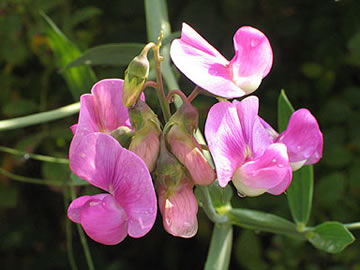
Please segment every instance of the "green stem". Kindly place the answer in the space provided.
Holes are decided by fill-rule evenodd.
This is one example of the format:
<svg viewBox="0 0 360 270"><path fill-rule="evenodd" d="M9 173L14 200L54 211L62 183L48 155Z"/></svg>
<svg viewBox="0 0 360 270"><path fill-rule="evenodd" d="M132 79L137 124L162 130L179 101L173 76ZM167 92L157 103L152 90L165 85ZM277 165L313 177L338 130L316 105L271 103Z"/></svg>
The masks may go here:
<svg viewBox="0 0 360 270"><path fill-rule="evenodd" d="M26 152L11 148L3 146L0 146L0 151L15 155L22 156L25 158L31 158L37 160L48 162L58 163L63 164L69 164L69 160L67 159L48 156L36 154L34 154Z"/></svg>
<svg viewBox="0 0 360 270"><path fill-rule="evenodd" d="M233 208L226 212L226 214L230 219L233 224L244 228L284 235L304 240L305 238L305 233L297 231L296 225L289 221L285 219L275 215L254 210L246 209L235 209Z"/></svg>
<svg viewBox="0 0 360 270"><path fill-rule="evenodd" d="M229 222L229 217L225 215L219 215L213 205L209 190L207 186L202 186L198 185L196 188L198 189L201 202L202 202L202 207L204 211L210 220L215 223L224 223Z"/></svg>
<svg viewBox="0 0 360 270"><path fill-rule="evenodd" d="M65 227L66 225L66 242L68 259L72 270L78 270L78 268L76 264L73 251L72 238L72 224L71 222L67 217ZM64 201L65 211L66 211L70 201L70 196L69 191L70 190L66 189L64 191Z"/></svg>
<svg viewBox="0 0 360 270"><path fill-rule="evenodd" d="M46 185L63 186L79 186L83 184L68 183L66 183L59 181L45 180L43 179L26 177L14 174L2 168L0 168L0 174L1 174L13 180L20 182L32 184Z"/></svg>
<svg viewBox="0 0 360 270"><path fill-rule="evenodd" d="M167 123L171 116L169 105L166 98L163 86L163 83L161 71L161 61L162 61L161 57L159 53L160 46L160 42L159 40L159 45L154 48L153 47L155 61L156 65L156 69L157 87L156 89L161 109L164 117L165 123L166 121Z"/></svg>
<svg viewBox="0 0 360 270"><path fill-rule="evenodd" d="M170 103L172 98L173 98L174 94L175 95L181 96L179 97L181 98L183 103L189 104L188 98L186 96L183 92L177 89L174 89L170 91L167 96L167 102Z"/></svg>
<svg viewBox="0 0 360 270"><path fill-rule="evenodd" d="M38 113L32 115L21 117L5 120L0 121L0 131L7 130L15 129L29 126L42 123L64 118L71 115L78 113L80 109L80 102L79 102L56 109L52 110L46 112Z"/></svg>
<svg viewBox="0 0 360 270"><path fill-rule="evenodd" d="M204 270L223 270L228 269L230 261L232 246L233 233L233 229L232 225L227 223L228 224L215 224L214 227L211 240L207 258Z"/></svg>
<svg viewBox="0 0 360 270"><path fill-rule="evenodd" d="M350 230L360 229L360 222L356 222L354 223L344 224L345 227Z"/></svg>
<svg viewBox="0 0 360 270"><path fill-rule="evenodd" d="M80 238L81 243L83 248L84 253L88 266L89 270L95 270L92 258L84 232L80 224L76 224L77 228ZM71 188L71 197L73 201L76 197L75 192L73 188Z"/></svg>

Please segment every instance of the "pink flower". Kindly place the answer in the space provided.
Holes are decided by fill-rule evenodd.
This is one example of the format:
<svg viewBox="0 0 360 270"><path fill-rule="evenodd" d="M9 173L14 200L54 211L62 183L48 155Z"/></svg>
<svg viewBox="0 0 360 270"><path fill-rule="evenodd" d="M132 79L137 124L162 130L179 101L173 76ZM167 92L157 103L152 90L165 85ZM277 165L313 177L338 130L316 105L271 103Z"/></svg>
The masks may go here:
<svg viewBox="0 0 360 270"><path fill-rule="evenodd" d="M150 174L144 162L137 156L133 153L121 147L119 143L109 135L97 132L84 136L70 160L70 166L73 172L81 178L86 180L93 185L108 192L90 196L83 196L76 199L71 203L68 209L68 217L74 222L81 224L88 236L97 242L108 245L114 245L120 243L128 234L132 237L136 238L144 236L152 227L155 221L157 210L157 204L156 197Z"/></svg>
<svg viewBox="0 0 360 270"><path fill-rule="evenodd" d="M197 85L215 95L228 98L240 97L255 91L259 86L262 80L269 72L272 66L273 58L272 49L268 40L264 34L258 30L249 26L245 26L238 29L233 38L235 53L234 57L229 61L226 59L212 46L193 29L188 25L183 22L181 38L173 41L170 51L171 57L176 66L192 81Z"/></svg>
<svg viewBox="0 0 360 270"><path fill-rule="evenodd" d="M128 109L123 105L122 98L123 80L117 79L106 79L98 82L94 85L91 91L91 94L85 94L80 97L80 109L79 120L77 124L72 126L71 129L75 135L70 146L70 159L84 136L93 132L102 132L107 134L111 134L111 132L123 126L131 128L128 111Z"/></svg>
<svg viewBox="0 0 360 270"><path fill-rule="evenodd" d="M279 135L275 142L280 142L286 145L289 157L290 163L293 169L296 170L300 168L304 165L308 165L316 163L319 161L322 155L323 145L323 136L320 130L317 122L315 117L306 109L299 109L293 113L289 121L287 129Z"/></svg>
<svg viewBox="0 0 360 270"><path fill-rule="evenodd" d="M221 102L214 105L209 112L205 127L205 134L209 147L211 153L213 157L220 186L224 187L232 180L239 193L245 196L256 196L266 192L276 195L280 194L287 188L291 181L292 175L292 171L289 162L286 145L279 143L274 143L274 140L262 123L263 120L258 116L258 98L254 96L250 96L242 101L225 102Z"/></svg>
<svg viewBox="0 0 360 270"><path fill-rule="evenodd" d="M159 180L157 183L159 202L159 208L163 218L163 225L166 231L171 234L178 237L188 238L192 237L197 233L198 225L197 219L198 205L193 192L193 186L187 178L183 178L176 185L168 186L164 186Z"/></svg>

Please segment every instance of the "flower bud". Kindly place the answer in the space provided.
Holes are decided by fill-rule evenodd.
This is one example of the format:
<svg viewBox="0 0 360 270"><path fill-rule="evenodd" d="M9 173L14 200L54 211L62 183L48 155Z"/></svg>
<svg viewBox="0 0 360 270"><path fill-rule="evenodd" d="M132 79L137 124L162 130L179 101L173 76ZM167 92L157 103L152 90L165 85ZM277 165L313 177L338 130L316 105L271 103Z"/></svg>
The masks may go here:
<svg viewBox="0 0 360 270"><path fill-rule="evenodd" d="M198 124L198 111L190 104L183 104L168 122L172 125L166 135L166 139L171 151L182 164L187 168L194 183L201 185L209 185L215 180L215 173L213 169L207 161L198 142L194 139L193 133Z"/></svg>
<svg viewBox="0 0 360 270"><path fill-rule="evenodd" d="M132 136L134 136L134 132L128 127L124 126L120 126L120 127L114 130L112 130L110 135L118 141L122 147L127 148L129 147L131 140Z"/></svg>
<svg viewBox="0 0 360 270"><path fill-rule="evenodd" d="M147 58L147 51L143 54L144 50L140 55L135 57L130 63L127 68L125 72L125 76L123 90L123 97L122 95L124 105L129 108L134 105L139 98L142 92L143 87L148 77L149 71L149 62Z"/></svg>
<svg viewBox="0 0 360 270"><path fill-rule="evenodd" d="M163 218L163 226L167 232L174 236L186 238L193 237L197 232L198 226L197 217L198 205L192 189L193 187L187 178L183 178L176 186L169 187L162 185L159 181L157 184L159 208Z"/></svg>
<svg viewBox="0 0 360 270"><path fill-rule="evenodd" d="M135 130L135 134L132 138L129 148L129 150L133 152L139 156L144 161L148 168L150 172L154 170L159 153L160 145L159 136L161 132L160 128L160 124L156 115L145 102L139 100L135 105L135 106L129 109L129 116L132 126Z"/></svg>
<svg viewBox="0 0 360 270"><path fill-rule="evenodd" d="M196 234L198 226L197 221L198 204L192 190L193 186L184 169L178 161L167 149L164 137L161 137L161 148L156 170L157 172L157 176L156 180L158 196L159 208L163 218L163 226L167 232L175 236L187 238L194 236Z"/></svg>

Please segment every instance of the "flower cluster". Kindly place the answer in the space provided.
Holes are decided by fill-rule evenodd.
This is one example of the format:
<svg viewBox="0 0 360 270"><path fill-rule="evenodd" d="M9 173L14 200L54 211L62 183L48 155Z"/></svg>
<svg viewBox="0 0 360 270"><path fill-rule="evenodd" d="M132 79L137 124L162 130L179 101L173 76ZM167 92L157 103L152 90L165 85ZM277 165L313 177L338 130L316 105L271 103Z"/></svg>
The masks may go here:
<svg viewBox="0 0 360 270"><path fill-rule="evenodd" d="M108 79L100 81L93 86L90 94L82 95L79 122L71 127L74 135L69 152L71 170L81 178L107 192L102 194L82 196L74 200L68 208L68 216L72 221L81 224L88 236L100 243L111 245L121 242L128 234L132 237L142 237L153 227L157 213L157 203L162 216L165 230L175 236L187 238L195 235L198 228L197 220L198 204L193 191L195 185L211 185L217 177L220 186L225 187L231 180L240 196L257 196L266 192L276 195L283 193L291 182L293 171L305 165L317 163L322 155L323 139L317 121L307 109L301 109L293 113L286 130L279 134L258 115L259 99L253 95L240 100L218 102L210 109L205 126L205 135L215 166L214 170L203 154L203 146L195 139L194 134L198 127L198 111L184 94L178 93L183 99L183 104L163 125L156 115L146 103L143 93L149 72L148 50L153 47L156 57L160 45L149 43L139 55L129 64L124 81L119 79ZM170 52L173 63L196 85L214 95L227 98L237 98L255 91L272 67L273 54L269 41L262 32L249 26L241 27L234 35L235 56L229 61L188 25L184 23L181 38L173 41ZM155 88L162 89L161 81L151 82ZM170 95L161 102L169 104ZM156 195L152 178L154 178L158 199Z"/></svg>

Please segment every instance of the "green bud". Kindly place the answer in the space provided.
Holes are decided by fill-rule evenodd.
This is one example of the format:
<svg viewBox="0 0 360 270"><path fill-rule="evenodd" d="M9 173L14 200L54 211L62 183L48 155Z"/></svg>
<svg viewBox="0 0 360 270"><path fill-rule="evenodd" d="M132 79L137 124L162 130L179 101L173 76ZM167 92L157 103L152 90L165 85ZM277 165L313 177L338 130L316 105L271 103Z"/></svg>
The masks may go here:
<svg viewBox="0 0 360 270"><path fill-rule="evenodd" d="M117 140L120 144L122 147L127 148L129 147L131 139L134 134L134 133L130 128L125 126L122 126L116 129L111 132L111 136Z"/></svg>
<svg viewBox="0 0 360 270"><path fill-rule="evenodd" d="M189 103L183 103L183 104L170 119L167 124L165 128L165 133L167 133L171 127L175 125L179 127L188 133L192 135L195 129L197 128L198 124L198 118L199 118L197 109Z"/></svg>
<svg viewBox="0 0 360 270"><path fill-rule="evenodd" d="M142 92L143 87L148 77L149 71L149 62L147 58L147 50L144 54L144 50L140 55L135 57L130 63L125 71L125 75L123 89L123 102L125 106L129 108L134 105L139 98Z"/></svg>

